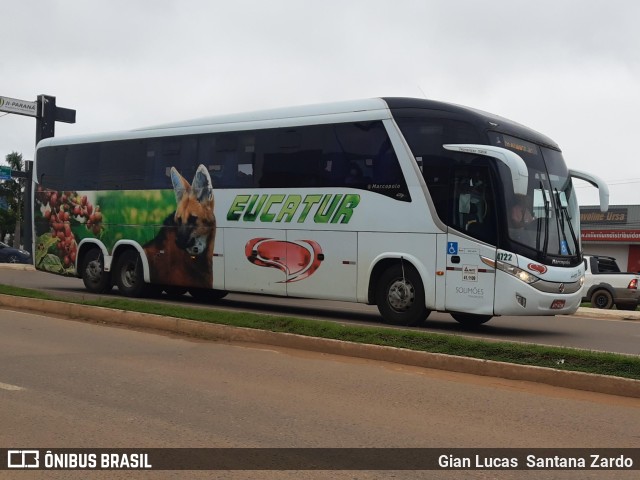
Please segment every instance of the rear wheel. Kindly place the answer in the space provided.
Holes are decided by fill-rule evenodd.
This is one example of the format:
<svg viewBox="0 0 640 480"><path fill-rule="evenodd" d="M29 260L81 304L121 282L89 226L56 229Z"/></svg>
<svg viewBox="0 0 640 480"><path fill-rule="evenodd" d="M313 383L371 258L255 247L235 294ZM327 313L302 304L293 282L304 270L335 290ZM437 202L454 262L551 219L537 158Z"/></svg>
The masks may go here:
<svg viewBox="0 0 640 480"><path fill-rule="evenodd" d="M399 263L390 267L381 275L376 288L376 303L385 323L396 325L415 326L425 321L430 312L425 305L425 292L420 276L414 267L407 264L403 265Z"/></svg>
<svg viewBox="0 0 640 480"><path fill-rule="evenodd" d="M590 300L593 307L603 309L611 309L613 306L613 296L608 290L600 289L593 292Z"/></svg>
<svg viewBox="0 0 640 480"><path fill-rule="evenodd" d="M115 281L119 291L124 295L130 297L138 297L143 295L146 285L143 276L143 268L141 259L137 252L133 250L127 250L120 256L114 269Z"/></svg>
<svg viewBox="0 0 640 480"><path fill-rule="evenodd" d="M106 293L111 290L112 286L111 281L110 274L104 270L104 257L102 251L98 248L92 248L84 255L81 268L81 275L85 286L87 290L93 293Z"/></svg>
<svg viewBox="0 0 640 480"><path fill-rule="evenodd" d="M489 321L493 317L490 315L484 315L472 314L460 313L452 312L451 315L457 322L465 326L472 327L481 325Z"/></svg>

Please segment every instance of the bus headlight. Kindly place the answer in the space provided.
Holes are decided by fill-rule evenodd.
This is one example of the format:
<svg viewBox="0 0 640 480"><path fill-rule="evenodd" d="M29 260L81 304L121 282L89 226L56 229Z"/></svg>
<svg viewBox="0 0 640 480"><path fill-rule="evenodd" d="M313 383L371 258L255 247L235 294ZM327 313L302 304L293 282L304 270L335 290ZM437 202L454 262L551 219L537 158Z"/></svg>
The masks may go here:
<svg viewBox="0 0 640 480"><path fill-rule="evenodd" d="M515 277L524 282L528 284L531 284L539 280L539 278L533 275L528 272L517 267L497 260L496 264L496 268Z"/></svg>

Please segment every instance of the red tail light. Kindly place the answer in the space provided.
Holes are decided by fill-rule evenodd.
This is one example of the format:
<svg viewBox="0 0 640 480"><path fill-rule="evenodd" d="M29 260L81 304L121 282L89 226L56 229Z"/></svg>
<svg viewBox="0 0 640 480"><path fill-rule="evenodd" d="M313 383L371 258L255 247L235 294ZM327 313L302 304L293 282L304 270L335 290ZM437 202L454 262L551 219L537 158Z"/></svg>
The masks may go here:
<svg viewBox="0 0 640 480"><path fill-rule="evenodd" d="M637 283L638 285L637 279L632 279L629 283L627 288L630 289L637 289Z"/></svg>

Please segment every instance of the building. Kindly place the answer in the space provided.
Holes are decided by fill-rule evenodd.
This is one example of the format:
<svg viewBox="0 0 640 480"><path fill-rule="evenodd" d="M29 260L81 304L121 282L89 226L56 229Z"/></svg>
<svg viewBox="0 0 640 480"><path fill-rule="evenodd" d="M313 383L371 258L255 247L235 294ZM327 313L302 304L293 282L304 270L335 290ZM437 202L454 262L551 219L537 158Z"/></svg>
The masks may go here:
<svg viewBox="0 0 640 480"><path fill-rule="evenodd" d="M595 254L615 257L620 268L627 271L640 272L640 205L616 205L610 207L607 212L601 212L599 207L595 206L580 207L581 235L583 250L585 254Z"/></svg>

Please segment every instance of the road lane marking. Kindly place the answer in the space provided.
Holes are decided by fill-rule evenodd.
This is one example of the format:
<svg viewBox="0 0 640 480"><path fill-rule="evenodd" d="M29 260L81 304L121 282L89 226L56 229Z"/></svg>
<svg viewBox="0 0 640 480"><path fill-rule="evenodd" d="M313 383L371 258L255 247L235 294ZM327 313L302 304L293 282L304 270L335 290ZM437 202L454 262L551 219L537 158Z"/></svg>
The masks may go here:
<svg viewBox="0 0 640 480"><path fill-rule="evenodd" d="M24 390L24 388L17 386L0 382L0 389L11 391L17 391Z"/></svg>

